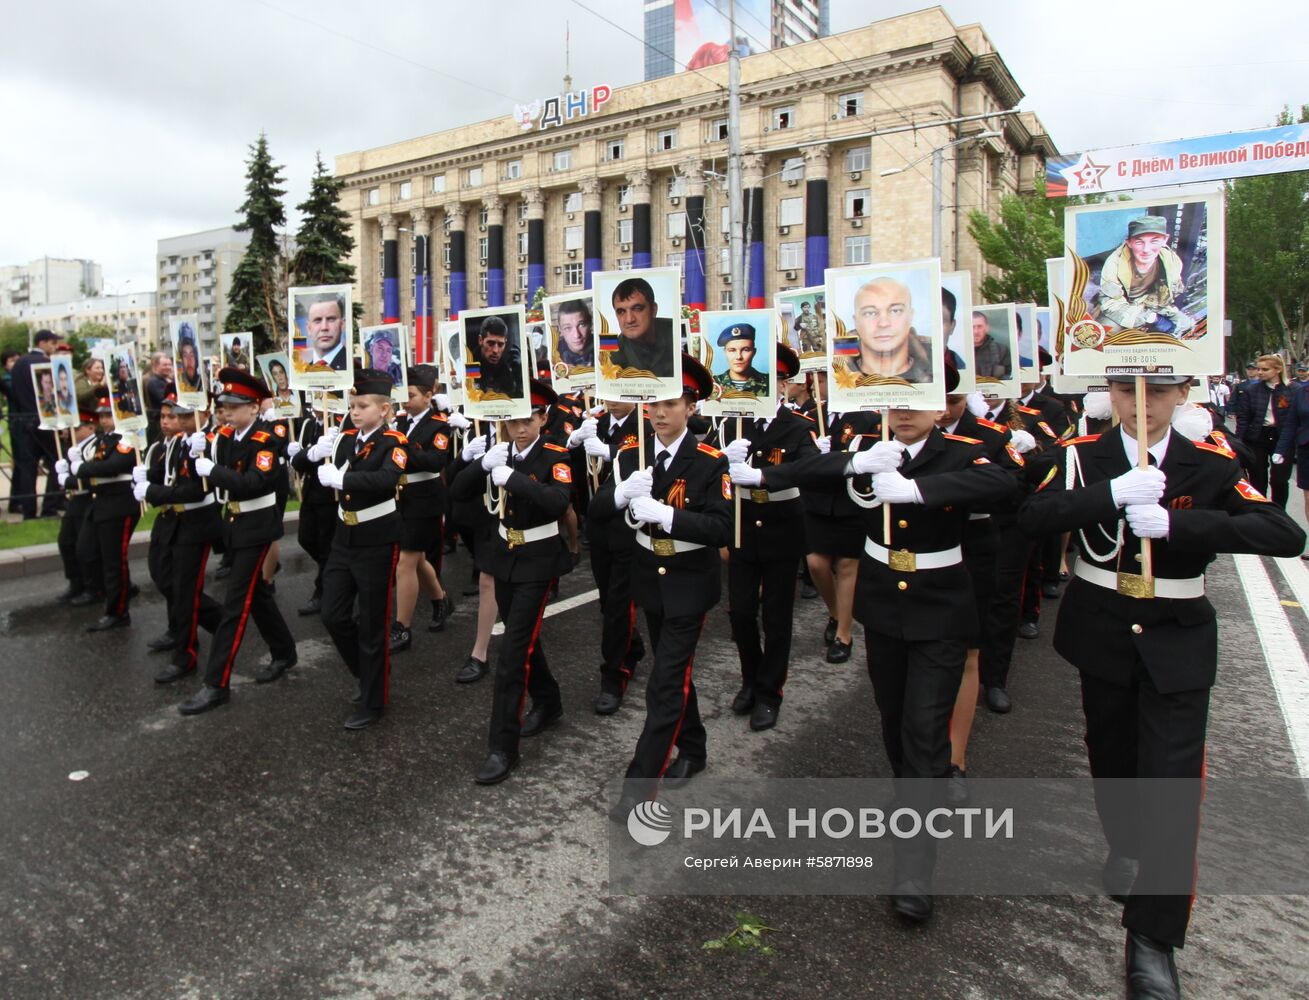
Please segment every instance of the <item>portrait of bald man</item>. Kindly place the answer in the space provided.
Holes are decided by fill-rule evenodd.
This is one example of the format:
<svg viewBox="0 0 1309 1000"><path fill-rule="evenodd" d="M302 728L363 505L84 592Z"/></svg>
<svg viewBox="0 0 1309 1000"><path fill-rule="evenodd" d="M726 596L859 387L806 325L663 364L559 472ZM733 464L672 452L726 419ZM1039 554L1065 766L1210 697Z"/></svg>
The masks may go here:
<svg viewBox="0 0 1309 1000"><path fill-rule="evenodd" d="M916 333L913 326L914 313L911 292L907 286L894 278L883 276L871 279L858 288L854 296L853 308L855 329L859 344L859 354L842 360L848 370L858 375L873 374L899 377L911 383L932 382L932 347L930 338Z"/></svg>

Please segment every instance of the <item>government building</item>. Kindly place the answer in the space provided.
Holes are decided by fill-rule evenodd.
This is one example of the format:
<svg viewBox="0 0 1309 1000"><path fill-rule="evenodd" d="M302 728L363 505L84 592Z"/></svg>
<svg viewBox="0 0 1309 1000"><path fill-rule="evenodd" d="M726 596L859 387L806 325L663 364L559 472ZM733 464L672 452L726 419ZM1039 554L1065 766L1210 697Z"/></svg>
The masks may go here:
<svg viewBox="0 0 1309 1000"><path fill-rule="evenodd" d="M587 88L512 109L506 116L336 158L336 173L344 182L341 204L352 218L357 300L364 305L364 323L399 321L414 325L420 345L429 326L467 309L531 301L538 287L550 294L586 289L594 271L673 265L682 268L685 304L708 309L729 308L732 295L727 229L727 64L618 88L596 80ZM764 307L779 290L824 283L824 268L933 256L933 205L940 207L939 241L944 270L969 269L977 281L987 270L966 228L970 210L997 213L1001 195L1030 191L1056 147L1033 112L1013 112L1024 95L981 25L956 26L941 8L933 8L741 59L741 133L746 231L746 302ZM941 165L939 192L933 182L933 153Z"/></svg>

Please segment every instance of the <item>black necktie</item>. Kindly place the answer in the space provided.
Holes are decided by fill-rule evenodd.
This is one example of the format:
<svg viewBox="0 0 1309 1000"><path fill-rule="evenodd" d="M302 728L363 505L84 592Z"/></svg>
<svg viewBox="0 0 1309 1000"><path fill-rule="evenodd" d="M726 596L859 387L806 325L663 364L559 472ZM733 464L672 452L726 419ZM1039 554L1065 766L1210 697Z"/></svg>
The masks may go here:
<svg viewBox="0 0 1309 1000"><path fill-rule="evenodd" d="M656 480L662 477L667 468L670 453L666 450L662 450L656 457L654 476Z"/></svg>

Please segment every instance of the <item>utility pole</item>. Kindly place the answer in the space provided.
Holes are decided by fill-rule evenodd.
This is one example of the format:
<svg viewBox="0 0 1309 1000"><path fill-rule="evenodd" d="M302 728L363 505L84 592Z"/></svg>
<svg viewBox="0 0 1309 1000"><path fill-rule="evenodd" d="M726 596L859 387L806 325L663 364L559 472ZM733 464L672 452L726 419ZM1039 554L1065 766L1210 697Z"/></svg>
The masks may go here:
<svg viewBox="0 0 1309 1000"><path fill-rule="evenodd" d="M740 125L740 63L736 35L735 0L729 0L728 8L729 26L729 61L728 128L729 151L727 167L730 245L729 258L729 271L731 278L731 302L734 309L743 309L747 301L744 277L744 237L742 213L741 150Z"/></svg>

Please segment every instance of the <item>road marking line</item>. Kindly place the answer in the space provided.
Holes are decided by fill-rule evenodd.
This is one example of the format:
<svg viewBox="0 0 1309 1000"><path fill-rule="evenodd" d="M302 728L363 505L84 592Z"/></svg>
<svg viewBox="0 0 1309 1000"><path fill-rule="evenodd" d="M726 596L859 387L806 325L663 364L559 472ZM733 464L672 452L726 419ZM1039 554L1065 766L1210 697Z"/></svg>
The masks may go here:
<svg viewBox="0 0 1309 1000"><path fill-rule="evenodd" d="M1309 777L1309 665L1260 556L1238 553L1234 559L1282 714L1290 743L1302 778ZM1287 575L1293 590L1300 596L1295 574ZM1309 587L1309 572L1299 585ZM1295 559L1297 569L1304 570Z"/></svg>
<svg viewBox="0 0 1309 1000"><path fill-rule="evenodd" d="M548 605L542 618L548 618L598 600L600 590L594 589ZM492 636L504 634L504 626L502 622L497 621L493 627Z"/></svg>
<svg viewBox="0 0 1309 1000"><path fill-rule="evenodd" d="M1309 606L1309 569L1299 557L1290 558L1280 557L1274 560L1281 570L1283 575L1290 586L1295 598L1295 606Z"/></svg>

